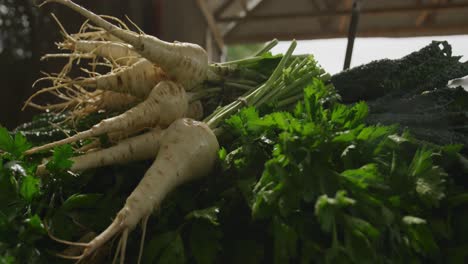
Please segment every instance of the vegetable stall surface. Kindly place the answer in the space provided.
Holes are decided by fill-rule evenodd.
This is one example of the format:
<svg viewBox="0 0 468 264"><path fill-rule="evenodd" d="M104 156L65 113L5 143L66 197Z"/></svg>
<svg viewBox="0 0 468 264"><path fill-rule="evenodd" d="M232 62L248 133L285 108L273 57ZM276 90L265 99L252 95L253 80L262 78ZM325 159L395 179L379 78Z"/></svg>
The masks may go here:
<svg viewBox="0 0 468 264"><path fill-rule="evenodd" d="M412 131L430 130L433 122L405 123L391 115L399 105L412 104L418 109L429 109L436 96L442 94L441 109L458 112L445 131L463 131L466 119L457 117L468 110L465 91L440 88L451 78L464 74L464 64L447 52L432 59L410 60L419 69L433 69L432 65L444 65L447 70L441 71L433 85L400 73L408 69L399 61L391 76L400 76L403 86L389 85L383 94L373 95L368 107L358 95L349 106L339 101L354 89L374 88L375 81L365 82L370 73L359 69L331 77L339 93L335 91L329 77L310 56L292 56L295 41L284 55L273 56L267 52L274 42L249 58L221 64L200 65L202 49L191 44L172 44L129 31L123 23L114 26L67 0L50 0L70 6L90 19L77 34L68 34L60 24L66 40L58 46L73 52L54 56L69 60L60 73L46 77L54 86L44 89L64 101L62 105L41 106L68 112L40 115L32 122L19 127L14 135L0 128L0 263L69 263L57 255L87 263L108 263L115 261L134 263L364 263L438 262L464 263L466 259L467 180L468 164L458 137L452 137L444 147L427 134L424 138L414 137ZM170 78L156 81L154 87L137 94L137 87L113 92L123 92L134 100L123 100L121 109L103 107L100 87L86 86L84 81L99 75L95 67L104 65L112 74L126 71L141 60ZM91 59L86 78L70 78L70 68L77 60ZM169 81L182 88L180 93L150 94ZM200 116L200 99L205 110L204 122L183 118L184 114ZM418 54L435 53L450 47L432 44ZM31 144L40 148L44 145L53 148L52 156L42 150L30 156ZM378 104L387 94L394 100L387 105ZM140 45L142 40L156 43L151 49ZM165 96L183 104L166 105L171 99L159 100ZM199 75L201 79L183 80L191 74ZM151 110L137 110L150 101ZM160 114L148 121L148 111ZM186 64L174 63L186 57ZM409 111L407 107L399 107L399 111ZM416 52L409 58L419 58ZM78 139L76 143L61 145Z"/></svg>

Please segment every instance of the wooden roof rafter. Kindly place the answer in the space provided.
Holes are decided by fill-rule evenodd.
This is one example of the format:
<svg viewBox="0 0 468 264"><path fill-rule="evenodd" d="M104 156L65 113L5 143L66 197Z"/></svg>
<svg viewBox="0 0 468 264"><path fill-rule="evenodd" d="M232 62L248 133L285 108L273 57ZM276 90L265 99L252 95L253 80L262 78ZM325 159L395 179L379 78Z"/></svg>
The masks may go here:
<svg viewBox="0 0 468 264"><path fill-rule="evenodd" d="M346 37L351 15L353 0L288 0L204 0L211 4L211 15L216 24L222 38L226 43L242 42L267 41L273 38L284 39L309 39ZM398 0L386 1L362 0L361 20L356 36L365 37L397 37L420 36L447 34L468 34L468 22L464 14L468 12L468 0Z"/></svg>
<svg viewBox="0 0 468 264"><path fill-rule="evenodd" d="M432 20L434 20L437 13L438 12L425 10L420 13L415 22L416 26L423 26L428 23ZM450 1L448 0L431 0L431 3L434 4L446 4ZM422 2L423 1L419 0L418 2Z"/></svg>
<svg viewBox="0 0 468 264"><path fill-rule="evenodd" d="M245 10L240 11L238 15L239 16L241 16L244 20L248 18L251 14L262 6L267 0L250 0L246 5ZM223 33L223 37L227 35L236 28L241 20L239 21L234 21L229 24L225 26L225 29ZM222 20L218 17L218 21Z"/></svg>
<svg viewBox="0 0 468 264"><path fill-rule="evenodd" d="M259 20L264 21L276 19L298 18L305 17L335 17L348 16L351 14L351 10L347 9L341 9L337 10L326 10L319 12L315 11L313 12L307 11L303 12L283 14L279 13L271 14L253 14L249 16L235 16L223 17L217 18L218 22L232 22L244 20ZM361 14L370 15L375 15L395 13L402 13L426 11L435 11L454 10L463 8L464 9L468 8L468 2L464 3L436 4L414 5L401 7L381 8L370 8L361 10Z"/></svg>

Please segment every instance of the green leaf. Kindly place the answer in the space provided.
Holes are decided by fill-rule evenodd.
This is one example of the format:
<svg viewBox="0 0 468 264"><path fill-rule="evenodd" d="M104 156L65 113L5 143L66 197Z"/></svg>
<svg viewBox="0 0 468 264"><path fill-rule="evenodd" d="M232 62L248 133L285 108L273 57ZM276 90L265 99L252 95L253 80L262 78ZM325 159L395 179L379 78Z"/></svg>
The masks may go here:
<svg viewBox="0 0 468 264"><path fill-rule="evenodd" d="M219 207L215 206L211 207L205 209L195 210L189 213L186 217L186 219L202 219L206 220L212 224L213 225L219 225L218 219L217 217L219 213Z"/></svg>
<svg viewBox="0 0 468 264"><path fill-rule="evenodd" d="M432 161L431 154L432 156L432 151L425 149L419 149L414 156L413 160L410 166L411 176L416 177L420 177L421 175L432 169Z"/></svg>
<svg viewBox="0 0 468 264"><path fill-rule="evenodd" d="M422 253L426 255L433 255L437 254L438 250L438 246L435 240L431 230L427 224L423 223L416 218L414 218L410 220L406 219L406 223L411 222L410 224L407 224L407 230L406 232L408 236L409 241L412 247L418 252Z"/></svg>
<svg viewBox="0 0 468 264"><path fill-rule="evenodd" d="M154 236L154 238L147 243L143 252L143 263L148 264L155 263L156 259L163 253L165 249L171 245L172 241L174 241L178 235L178 233L173 231L169 231L167 232L158 234Z"/></svg>
<svg viewBox="0 0 468 264"><path fill-rule="evenodd" d="M25 220L31 230L34 230L34 232L44 235L47 234L45 227L40 218L40 217L36 214L31 217Z"/></svg>
<svg viewBox="0 0 468 264"><path fill-rule="evenodd" d="M173 240L171 240L167 246L163 249L160 257L157 263L160 264L181 264L185 263L185 251L182 238L181 238L180 234L177 233Z"/></svg>
<svg viewBox="0 0 468 264"><path fill-rule="evenodd" d="M251 131L257 127L250 124L254 124L259 121L259 115L255 107L246 107L248 108L244 108L237 114L232 116L225 121L226 124L232 128L232 132L237 134L240 135L246 135Z"/></svg>
<svg viewBox="0 0 468 264"><path fill-rule="evenodd" d="M27 142L27 139L20 133L16 133L14 139L15 153L18 157L31 147L31 144Z"/></svg>
<svg viewBox="0 0 468 264"><path fill-rule="evenodd" d="M371 185L382 184L384 180L378 169L377 164L371 163L372 164L367 164L358 169L347 170L342 172L341 175L355 184L359 187L364 189Z"/></svg>
<svg viewBox="0 0 468 264"><path fill-rule="evenodd" d="M399 145L400 144L406 143L410 141L404 137L401 136L397 134L392 134L394 135L389 135L388 138L395 143Z"/></svg>
<svg viewBox="0 0 468 264"><path fill-rule="evenodd" d="M74 194L69 197L65 201L62 205L61 209L65 211L68 211L76 209L82 209L97 208L101 205L99 203L102 198L103 198L103 194Z"/></svg>
<svg viewBox="0 0 468 264"><path fill-rule="evenodd" d="M278 217L274 217L273 222L274 249L274 263L278 264L285 263L290 263L292 259L297 256L297 248L298 236L294 229L288 225L282 220Z"/></svg>
<svg viewBox="0 0 468 264"><path fill-rule="evenodd" d="M24 152L25 151L31 147L31 146L27 141L25 137L22 134L18 133L13 137L11 136L6 128L0 126L0 150L10 153L13 157L17 159L21 157L21 156Z"/></svg>
<svg viewBox="0 0 468 264"><path fill-rule="evenodd" d="M341 190L336 193L335 198L331 198L326 195L323 195L318 198L315 204L315 214L322 228L326 232L331 232L335 226L336 222L336 216L339 212L340 209L349 207L355 205L356 201L346 196L346 191Z"/></svg>
<svg viewBox="0 0 468 264"><path fill-rule="evenodd" d="M0 150L6 151L7 152L11 152L11 151L13 147L13 140L8 131L6 128L0 126Z"/></svg>
<svg viewBox="0 0 468 264"><path fill-rule="evenodd" d="M255 237L250 239L248 238L237 238L237 237L233 240L223 244L223 250L221 256L224 257L225 253L229 260L229 263L256 264L264 262L265 254L265 245L259 242ZM248 237L252 234L247 234Z"/></svg>
<svg viewBox="0 0 468 264"><path fill-rule="evenodd" d="M218 252L221 248L220 240L222 236L222 233L219 228L205 222L199 221L195 221L192 225L190 235L190 244L191 252L195 259L198 264L206 264L215 263L216 256Z"/></svg>
<svg viewBox="0 0 468 264"><path fill-rule="evenodd" d="M376 240L380 235L380 233L373 225L366 221L362 219L355 217L347 215L346 217L346 221L350 229L352 229L357 230L366 235L367 238Z"/></svg>
<svg viewBox="0 0 468 264"><path fill-rule="evenodd" d="M222 146L218 152L218 157L221 161L225 161L226 160L227 152L225 148L223 147Z"/></svg>
<svg viewBox="0 0 468 264"><path fill-rule="evenodd" d="M39 196L40 192L40 186L41 182L39 178L29 175L28 175L22 179L20 187L20 194L26 201L31 202L35 197Z"/></svg>
<svg viewBox="0 0 468 264"><path fill-rule="evenodd" d="M5 256L0 256L0 264L14 264L19 263L17 262L15 257L10 255L3 255Z"/></svg>
<svg viewBox="0 0 468 264"><path fill-rule="evenodd" d="M67 144L68 145L64 145L60 146L54 148L54 152L52 158L46 165L46 167L49 171L54 172L60 172L68 170L73 164L73 163L74 162L69 159L73 156L73 150L71 146Z"/></svg>
<svg viewBox="0 0 468 264"><path fill-rule="evenodd" d="M432 157L433 153L431 150L425 149L424 148L418 150L415 155L409 169L410 170L410 174L414 179L416 192L424 203L425 203L429 206L437 206L440 200L445 197L445 179L447 175L442 168L433 165Z"/></svg>
<svg viewBox="0 0 468 264"><path fill-rule="evenodd" d="M424 219L413 216L404 216L402 219L403 223L407 225L419 225L428 223Z"/></svg>
<svg viewBox="0 0 468 264"><path fill-rule="evenodd" d="M456 207L461 205L466 204L468 203L468 193L460 193L462 194L455 195L447 198L447 200L446 200L449 207Z"/></svg>
<svg viewBox="0 0 468 264"><path fill-rule="evenodd" d="M395 130L395 127L383 126L370 126L363 128L357 137L357 139L366 143L370 145L374 142L380 140L391 133Z"/></svg>

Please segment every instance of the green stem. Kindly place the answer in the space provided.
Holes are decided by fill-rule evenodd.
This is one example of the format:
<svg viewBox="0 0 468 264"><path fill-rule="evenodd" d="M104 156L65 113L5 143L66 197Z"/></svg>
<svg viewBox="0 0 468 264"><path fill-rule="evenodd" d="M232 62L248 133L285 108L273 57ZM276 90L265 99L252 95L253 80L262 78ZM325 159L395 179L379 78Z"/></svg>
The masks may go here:
<svg viewBox="0 0 468 264"><path fill-rule="evenodd" d="M294 80L294 81L288 85L282 83L280 87L269 93L262 98L261 99L258 104L261 105L267 102L284 98L284 95L293 95L298 93L302 95L302 90L300 90L296 91L296 88L301 87L301 85L309 80L314 76L317 75L313 72L312 72L304 74L300 79Z"/></svg>
<svg viewBox="0 0 468 264"><path fill-rule="evenodd" d="M255 53L254 54L253 56L256 57L256 56L260 56L269 51L278 44L278 40L277 39L273 39L273 40L269 42L263 47Z"/></svg>
<svg viewBox="0 0 468 264"><path fill-rule="evenodd" d="M232 78L234 79L227 79L226 82L228 82L240 84L251 86L257 87L260 83L255 81L243 79L236 79Z"/></svg>
<svg viewBox="0 0 468 264"><path fill-rule="evenodd" d="M268 80L266 81L265 86L270 86L282 75L284 67L287 61L288 61L297 45L297 42L293 40L288 50L281 60L280 62ZM256 105L256 104L265 94L269 92L270 89L260 89L261 87L257 90L259 90L258 94L253 97L252 100L252 105Z"/></svg>
<svg viewBox="0 0 468 264"><path fill-rule="evenodd" d="M220 66L237 65L243 65L253 63L260 61L264 59L263 57L257 56L258 57L253 57L242 59L230 61L228 62L218 63L216 64Z"/></svg>
<svg viewBox="0 0 468 264"><path fill-rule="evenodd" d="M280 108L284 108L282 107L289 106L291 104L295 103L299 100L303 98L303 94L298 94L293 96L292 96L288 98L282 100L277 103L277 106Z"/></svg>
<svg viewBox="0 0 468 264"><path fill-rule="evenodd" d="M267 81L259 87L248 92L243 96L239 98L235 101L223 107L216 110L209 116L203 121L208 124L211 129L215 129L222 121L245 105L246 106L260 106L258 103L261 98L266 94L276 87L274 85L281 76L283 72L284 66L291 56L297 44L296 41L293 40L288 50L279 63Z"/></svg>
<svg viewBox="0 0 468 264"><path fill-rule="evenodd" d="M232 82L225 82L224 84L229 87L237 88L240 89L248 91L249 91L256 87L254 86L252 86L238 83Z"/></svg>

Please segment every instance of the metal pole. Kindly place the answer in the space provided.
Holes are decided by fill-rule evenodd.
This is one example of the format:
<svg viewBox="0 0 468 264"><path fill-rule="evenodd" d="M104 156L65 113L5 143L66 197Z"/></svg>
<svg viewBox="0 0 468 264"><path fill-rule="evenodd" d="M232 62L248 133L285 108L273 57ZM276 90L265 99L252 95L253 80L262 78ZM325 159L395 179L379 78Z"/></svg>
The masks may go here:
<svg viewBox="0 0 468 264"><path fill-rule="evenodd" d="M356 35L358 24L360 12L360 9L361 5L360 0L354 0L352 9L350 25L349 25L347 46L345 58L343 70L347 70L350 66L352 55L354 44L354 42Z"/></svg>

